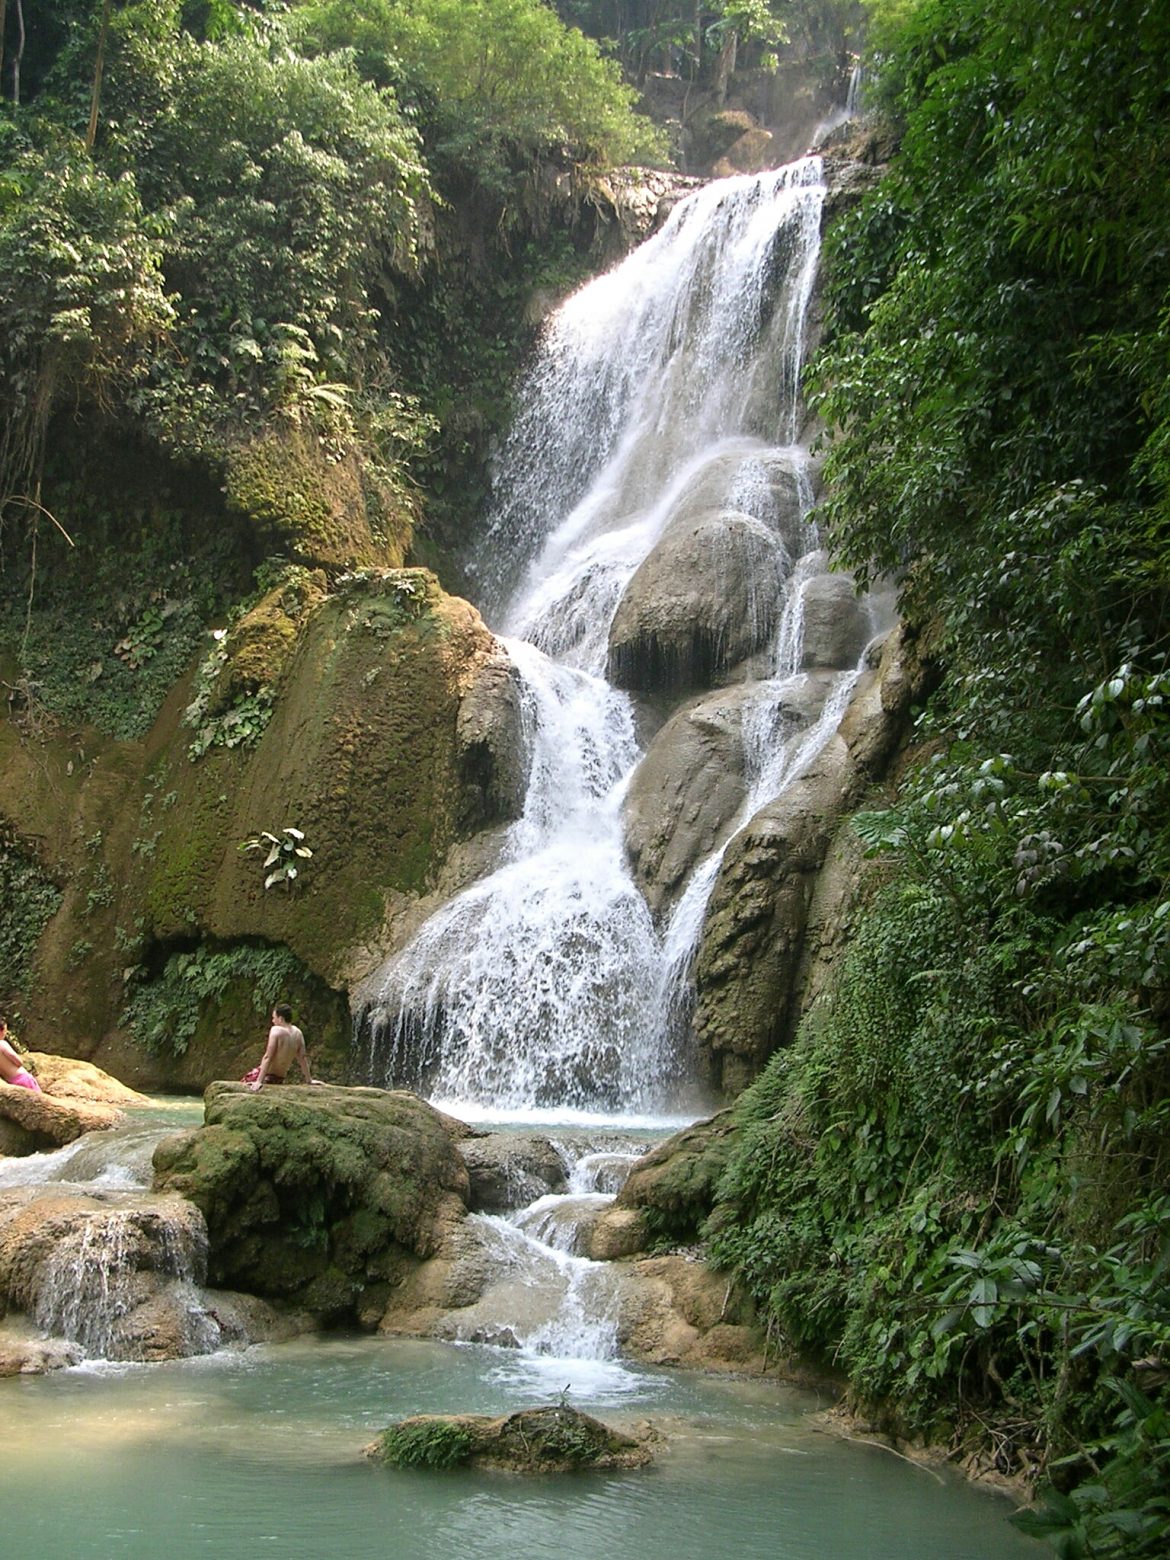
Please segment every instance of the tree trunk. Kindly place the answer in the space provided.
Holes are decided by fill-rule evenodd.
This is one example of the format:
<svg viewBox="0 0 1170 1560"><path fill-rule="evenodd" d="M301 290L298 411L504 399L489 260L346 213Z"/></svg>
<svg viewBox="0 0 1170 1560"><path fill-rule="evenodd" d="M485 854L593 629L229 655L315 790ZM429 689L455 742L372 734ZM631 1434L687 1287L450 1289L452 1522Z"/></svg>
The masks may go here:
<svg viewBox="0 0 1170 1560"><path fill-rule="evenodd" d="M112 0L104 0L99 36L92 91L90 115L85 144L87 153L92 153L96 139L104 62Z"/></svg>
<svg viewBox="0 0 1170 1560"><path fill-rule="evenodd" d="M730 79L735 70L737 58L738 35L733 29L727 35L717 59L713 85L716 101L721 107L725 101Z"/></svg>
<svg viewBox="0 0 1170 1560"><path fill-rule="evenodd" d="M25 42L25 28L23 10L23 0L15 0L15 12L17 23L17 43L12 65L12 103L14 107L19 107L20 101L20 68Z"/></svg>

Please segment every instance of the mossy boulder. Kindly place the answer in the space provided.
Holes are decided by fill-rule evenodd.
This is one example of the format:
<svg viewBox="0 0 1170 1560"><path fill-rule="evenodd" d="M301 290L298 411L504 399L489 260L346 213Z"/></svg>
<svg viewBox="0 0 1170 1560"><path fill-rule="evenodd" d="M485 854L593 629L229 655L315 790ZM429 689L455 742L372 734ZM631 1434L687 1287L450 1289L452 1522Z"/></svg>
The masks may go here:
<svg viewBox="0 0 1170 1560"><path fill-rule="evenodd" d="M156 1189L176 1191L200 1207L208 1225L210 1282L299 1305L325 1321L355 1321L362 1315L361 1299L367 1289L394 1286L440 1246L444 1233L465 1214L469 1179L442 1117L414 1095L380 1090L281 1085L255 1093L240 1084L215 1083L206 1091L205 1126L162 1141L154 1156Z"/></svg>
<svg viewBox="0 0 1170 1560"><path fill-rule="evenodd" d="M730 1157L735 1137L731 1109L677 1132L637 1161L631 1170L609 1214L602 1218L593 1241L604 1243L606 1218L612 1218L615 1228L627 1231L631 1228L630 1213L638 1214L639 1245L631 1246L627 1236L625 1254L644 1247L653 1239L687 1242L698 1239L701 1226L714 1204L715 1189ZM595 1249L595 1256L611 1254Z"/></svg>
<svg viewBox="0 0 1170 1560"><path fill-rule="evenodd" d="M267 546L280 548L302 564L348 567L396 567L403 563L415 517L401 494L377 477L355 451L321 439L311 427L289 419L273 423L233 449L226 462L225 491L229 508L251 519Z"/></svg>
<svg viewBox="0 0 1170 1560"><path fill-rule="evenodd" d="M156 800L139 829L152 848L133 862L150 941L189 942L192 927L223 942L247 938L285 946L337 990L382 957L386 922L430 882L454 842L483 816L491 753L476 742L471 756L459 728L463 700L499 650L473 607L444 593L424 570L398 570L351 578L312 611L298 632L270 722L253 749L210 750L197 765L171 745L153 795L175 795L178 803L164 811ZM265 888L264 855L240 850L246 840L289 827L301 829L308 850L297 881Z"/></svg>
<svg viewBox="0 0 1170 1560"><path fill-rule="evenodd" d="M400 1467L445 1469L457 1466L474 1466L528 1473L560 1473L587 1468L604 1469L641 1467L652 1460L649 1434L636 1439L566 1405L522 1409L506 1416L456 1415L452 1416L416 1415L389 1428L365 1450L372 1459Z"/></svg>

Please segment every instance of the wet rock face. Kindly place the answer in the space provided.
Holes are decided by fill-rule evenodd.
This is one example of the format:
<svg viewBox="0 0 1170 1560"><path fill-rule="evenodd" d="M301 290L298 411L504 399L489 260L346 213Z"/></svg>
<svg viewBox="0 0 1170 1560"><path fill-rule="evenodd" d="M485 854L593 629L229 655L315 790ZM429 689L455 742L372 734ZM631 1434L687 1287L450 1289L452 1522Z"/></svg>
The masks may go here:
<svg viewBox="0 0 1170 1560"><path fill-rule="evenodd" d="M723 843L746 798L744 723L760 695L759 685L749 683L709 694L682 707L655 735L629 786L624 815L626 844L633 874L656 917L672 904L693 868ZM771 728L774 741L808 728L816 717L825 695L825 680L807 677L791 679L773 710Z"/></svg>
<svg viewBox="0 0 1170 1560"><path fill-rule="evenodd" d="M467 828L483 828L517 818L522 813L527 779L521 716L520 683L517 668L502 648L482 664L459 705L456 729L459 774L465 793L463 825Z"/></svg>
<svg viewBox="0 0 1170 1560"><path fill-rule="evenodd" d="M0 1206L0 1294L6 1307L26 1313L44 1333L70 1341L88 1357L137 1361L177 1358L208 1352L220 1344L220 1330L204 1323L203 1305L194 1288L205 1276L206 1230L197 1209L182 1200L123 1195L114 1206L80 1194L54 1194L23 1200L14 1192Z"/></svg>
<svg viewBox="0 0 1170 1560"><path fill-rule="evenodd" d="M674 523L632 577L615 614L609 636L608 677L616 686L650 695L676 695L681 691L711 686L733 666L769 643L775 629L786 558L772 529L749 515L725 508Z"/></svg>
<svg viewBox="0 0 1170 1560"><path fill-rule="evenodd" d="M565 1163L549 1140L543 1137L514 1134L490 1134L460 1141L459 1151L470 1176L469 1208L474 1212L501 1213L523 1207L545 1194L564 1192L566 1185Z"/></svg>
<svg viewBox="0 0 1170 1560"><path fill-rule="evenodd" d="M441 1246L445 1232L464 1215L469 1194L468 1174L441 1116L416 1096L374 1089L339 1089L285 1085L255 1093L239 1085L219 1083L207 1090L204 1127L164 1140L154 1152L156 1187L182 1193L204 1213L209 1233L209 1272L212 1282L300 1305L323 1320L359 1320L367 1316L366 1291L388 1289Z"/></svg>
<svg viewBox="0 0 1170 1560"><path fill-rule="evenodd" d="M756 1075L772 1051L792 1040L801 1013L813 955L806 936L819 888L821 871L839 821L885 769L921 680L900 629L887 638L872 668L861 674L838 730L801 776L754 816L728 847L710 898L695 966L695 1032L712 1082L729 1094L738 1092ZM833 892L848 894L849 883L837 881ZM832 918L832 908L822 906L817 915Z"/></svg>
<svg viewBox="0 0 1170 1560"><path fill-rule="evenodd" d="M873 631L870 619L863 602L858 598L851 575L824 573L808 581L803 590L803 667L850 670L855 666Z"/></svg>

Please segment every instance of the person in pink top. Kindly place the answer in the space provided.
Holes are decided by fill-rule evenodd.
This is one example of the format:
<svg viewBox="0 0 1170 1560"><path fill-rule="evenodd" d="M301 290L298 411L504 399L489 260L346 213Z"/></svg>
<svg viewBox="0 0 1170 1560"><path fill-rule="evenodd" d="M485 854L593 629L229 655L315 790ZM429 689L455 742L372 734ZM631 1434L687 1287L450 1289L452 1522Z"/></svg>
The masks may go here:
<svg viewBox="0 0 1170 1560"><path fill-rule="evenodd" d="M25 1069L22 1059L7 1038L7 1018L0 1014L0 1081L28 1089L40 1093L40 1087L35 1077Z"/></svg>

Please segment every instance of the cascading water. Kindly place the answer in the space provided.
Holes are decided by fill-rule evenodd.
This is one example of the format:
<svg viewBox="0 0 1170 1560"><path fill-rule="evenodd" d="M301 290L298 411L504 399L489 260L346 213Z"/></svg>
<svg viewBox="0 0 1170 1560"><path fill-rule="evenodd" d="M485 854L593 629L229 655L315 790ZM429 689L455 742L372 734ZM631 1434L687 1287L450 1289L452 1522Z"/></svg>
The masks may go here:
<svg viewBox="0 0 1170 1560"><path fill-rule="evenodd" d="M816 542L807 454L799 444L799 383L824 191L818 158L779 171L709 184L678 205L660 232L611 272L583 288L554 315L503 456L494 517L479 552L484 610L500 627L520 677L529 783L524 815L510 830L499 869L442 908L382 970L366 1021L366 1073L373 1081L406 1084L453 1105L522 1110L658 1111L682 1104L688 1069L677 1034L687 975L720 854L702 863L670 924L657 928L625 859L620 805L640 756L631 699L607 683L614 618L634 578L659 544L697 516L714 516L751 551L738 632L748 647L772 645L764 682L744 707L748 773L741 823L793 775L835 726L850 679L825 680L823 714L796 738L776 716L802 664L801 592ZM708 556L712 578L732 577L729 545L716 541Z"/></svg>

